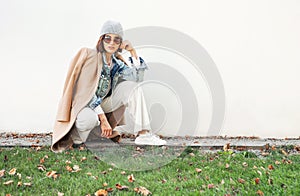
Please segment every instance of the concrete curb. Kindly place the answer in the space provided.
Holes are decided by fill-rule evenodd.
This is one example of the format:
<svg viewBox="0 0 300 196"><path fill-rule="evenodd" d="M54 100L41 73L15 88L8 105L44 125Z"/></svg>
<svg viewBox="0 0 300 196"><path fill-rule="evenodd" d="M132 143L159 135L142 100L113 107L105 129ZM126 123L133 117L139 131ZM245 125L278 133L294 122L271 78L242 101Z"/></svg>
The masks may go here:
<svg viewBox="0 0 300 196"><path fill-rule="evenodd" d="M214 148L223 148L224 145L228 144L232 147L238 149L259 149L263 148L267 146L286 146L290 145L295 146L300 146L300 138L287 138L283 139L269 138L265 138L263 139L255 137L228 137L217 136L213 137L166 137L164 138L169 146L182 146L201 147L205 149ZM21 134L5 132L0 134L0 147L13 147L17 146L24 147L50 146L52 138L52 133L47 133L39 134L33 133ZM130 138L123 138L120 145L134 145L134 139Z"/></svg>

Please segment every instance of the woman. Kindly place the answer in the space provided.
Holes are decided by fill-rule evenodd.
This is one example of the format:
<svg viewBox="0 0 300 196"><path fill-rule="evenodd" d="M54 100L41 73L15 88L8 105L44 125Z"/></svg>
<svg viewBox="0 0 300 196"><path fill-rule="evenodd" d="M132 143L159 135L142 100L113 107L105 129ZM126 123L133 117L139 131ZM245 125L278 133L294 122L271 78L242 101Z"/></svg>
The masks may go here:
<svg viewBox="0 0 300 196"><path fill-rule="evenodd" d="M60 152L68 148L74 144L79 145L85 142L92 131L99 136L108 138L118 142L120 137L118 130L130 132L136 135L135 143L142 145L165 145L166 142L150 132L150 122L142 91L137 85L143 78L143 72L147 67L143 59L137 56L136 52L131 43L127 40L123 40L123 30L121 24L115 21L108 21L103 24L101 31L99 40L95 50L87 48L82 48L77 54L72 61L69 69L63 91L63 95L60 101L54 128L51 149L56 152ZM127 66L123 58L119 53L123 49L129 51L131 55L130 60L132 67ZM130 118L126 119L126 125L120 126L124 113L127 108Z"/></svg>

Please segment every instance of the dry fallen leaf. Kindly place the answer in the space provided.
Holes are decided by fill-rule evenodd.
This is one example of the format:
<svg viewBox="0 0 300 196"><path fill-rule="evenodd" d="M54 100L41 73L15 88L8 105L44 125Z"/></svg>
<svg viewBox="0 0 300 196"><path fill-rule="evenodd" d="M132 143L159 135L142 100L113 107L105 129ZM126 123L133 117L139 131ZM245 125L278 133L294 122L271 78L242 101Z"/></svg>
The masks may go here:
<svg viewBox="0 0 300 196"><path fill-rule="evenodd" d="M110 187L106 189L108 192L113 192L113 188Z"/></svg>
<svg viewBox="0 0 300 196"><path fill-rule="evenodd" d="M116 188L119 190L128 190L130 188L127 186L123 186L119 184L116 184Z"/></svg>
<svg viewBox="0 0 300 196"><path fill-rule="evenodd" d="M97 193L96 191L94 195L97 196L107 196L108 194L107 190L101 189L97 191Z"/></svg>
<svg viewBox="0 0 300 196"><path fill-rule="evenodd" d="M260 190L259 189L256 193L260 196L263 196L265 194Z"/></svg>
<svg viewBox="0 0 300 196"><path fill-rule="evenodd" d="M255 178L255 183L258 184L260 183L260 178Z"/></svg>
<svg viewBox="0 0 300 196"><path fill-rule="evenodd" d="M15 175L17 169L16 168L12 168L9 172L9 175Z"/></svg>
<svg viewBox="0 0 300 196"><path fill-rule="evenodd" d="M226 163L225 167L227 170L230 166L228 163Z"/></svg>
<svg viewBox="0 0 300 196"><path fill-rule="evenodd" d="M230 147L230 143L228 143L224 145L223 148L224 151L229 151Z"/></svg>
<svg viewBox="0 0 300 196"><path fill-rule="evenodd" d="M269 164L271 165L268 165L268 169L270 170L274 170L274 169L273 165Z"/></svg>
<svg viewBox="0 0 300 196"><path fill-rule="evenodd" d="M261 177L262 173L262 172L258 170L257 172Z"/></svg>
<svg viewBox="0 0 300 196"><path fill-rule="evenodd" d="M2 183L5 185L9 185L13 183L13 180L9 180L9 181Z"/></svg>
<svg viewBox="0 0 300 196"><path fill-rule="evenodd" d="M131 175L130 175L127 177L129 182L131 182L131 183L135 181L135 179L132 173Z"/></svg>
<svg viewBox="0 0 300 196"><path fill-rule="evenodd" d="M166 179L162 179L161 181L162 183L166 183L168 181Z"/></svg>
<svg viewBox="0 0 300 196"><path fill-rule="evenodd" d="M45 166L41 165L39 165L37 166L38 170L45 171L46 170Z"/></svg>
<svg viewBox="0 0 300 196"><path fill-rule="evenodd" d="M92 173L90 172L85 173L89 176L92 176Z"/></svg>
<svg viewBox="0 0 300 196"><path fill-rule="evenodd" d="M245 167L247 167L249 165L245 162L244 162L241 164Z"/></svg>
<svg viewBox="0 0 300 196"><path fill-rule="evenodd" d="M64 163L69 164L73 163L72 162L68 160Z"/></svg>
<svg viewBox="0 0 300 196"><path fill-rule="evenodd" d="M103 184L104 187L108 186L108 185L105 181Z"/></svg>
<svg viewBox="0 0 300 196"><path fill-rule="evenodd" d="M214 188L214 184L208 184L207 188L208 186L208 189L210 189Z"/></svg>
<svg viewBox="0 0 300 196"><path fill-rule="evenodd" d="M240 178L238 180L239 183L244 184L245 182L245 180Z"/></svg>
<svg viewBox="0 0 300 196"><path fill-rule="evenodd" d="M88 159L86 157L82 157L81 160L82 163L84 161Z"/></svg>
<svg viewBox="0 0 300 196"><path fill-rule="evenodd" d="M134 188L134 191L139 194L143 194L141 195L146 196L153 194L146 188L141 186L137 188Z"/></svg>
<svg viewBox="0 0 300 196"><path fill-rule="evenodd" d="M0 178L4 176L5 172L4 168L3 170L0 170Z"/></svg>
<svg viewBox="0 0 300 196"><path fill-rule="evenodd" d="M76 172L81 171L80 167L78 165L74 165L73 168L74 171L72 172Z"/></svg>
<svg viewBox="0 0 300 196"><path fill-rule="evenodd" d="M225 184L225 182L223 178L221 181L221 185Z"/></svg>
<svg viewBox="0 0 300 196"><path fill-rule="evenodd" d="M124 171L122 171L121 174L124 175L127 173Z"/></svg>
<svg viewBox="0 0 300 196"><path fill-rule="evenodd" d="M72 172L74 170L68 165L67 164L66 169L67 171Z"/></svg>
<svg viewBox="0 0 300 196"><path fill-rule="evenodd" d="M43 164L45 161L45 159L43 158L40 159L40 164Z"/></svg>
<svg viewBox="0 0 300 196"><path fill-rule="evenodd" d="M191 152L191 153L188 154L192 157L195 157L195 154Z"/></svg>
<svg viewBox="0 0 300 196"><path fill-rule="evenodd" d="M58 192L58 196L64 196L64 193L60 192Z"/></svg>
<svg viewBox="0 0 300 196"><path fill-rule="evenodd" d="M19 187L23 184L22 183L20 180L17 184L18 188Z"/></svg>
<svg viewBox="0 0 300 196"><path fill-rule="evenodd" d="M56 175L56 171L50 171L46 173L46 176L50 178L55 176Z"/></svg>
<svg viewBox="0 0 300 196"><path fill-rule="evenodd" d="M275 163L277 165L281 164L281 162L276 160Z"/></svg>
<svg viewBox="0 0 300 196"><path fill-rule="evenodd" d="M195 169L197 173L201 173L202 171L202 169L197 168Z"/></svg>
<svg viewBox="0 0 300 196"><path fill-rule="evenodd" d="M20 173L17 173L18 178L21 180L22 176Z"/></svg>
<svg viewBox="0 0 300 196"><path fill-rule="evenodd" d="M288 156L288 153L284 150L283 149L281 150L284 155L287 156Z"/></svg>
<svg viewBox="0 0 300 196"><path fill-rule="evenodd" d="M32 186L32 184L30 183L23 183L24 186Z"/></svg>

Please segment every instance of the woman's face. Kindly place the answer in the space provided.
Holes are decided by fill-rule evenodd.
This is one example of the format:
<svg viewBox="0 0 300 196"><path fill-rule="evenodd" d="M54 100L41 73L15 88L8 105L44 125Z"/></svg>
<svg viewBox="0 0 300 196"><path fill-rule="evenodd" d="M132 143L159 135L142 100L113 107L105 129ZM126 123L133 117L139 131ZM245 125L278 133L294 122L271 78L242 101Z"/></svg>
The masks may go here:
<svg viewBox="0 0 300 196"><path fill-rule="evenodd" d="M105 34L103 38L103 45L106 52L112 54L116 52L119 48L121 44L122 40L120 36L116 34Z"/></svg>

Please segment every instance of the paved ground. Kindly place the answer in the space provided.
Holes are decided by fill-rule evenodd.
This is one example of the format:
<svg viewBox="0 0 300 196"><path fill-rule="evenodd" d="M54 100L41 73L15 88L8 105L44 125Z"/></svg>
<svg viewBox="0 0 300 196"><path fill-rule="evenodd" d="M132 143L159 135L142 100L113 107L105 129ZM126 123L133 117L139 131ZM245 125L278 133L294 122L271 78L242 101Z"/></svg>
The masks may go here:
<svg viewBox="0 0 300 196"><path fill-rule="evenodd" d="M164 138L170 146L186 146L201 147L204 149L216 149L223 148L224 145L229 144L231 147L242 150L245 149L251 149L258 150L267 146L286 146L291 145L296 146L300 146L300 137L296 138L288 138L282 139L268 138L246 137L225 137L218 136L214 137L168 137ZM27 134L5 133L0 133L0 147L8 147L19 146L23 147L42 146L50 146L51 142L52 133L38 134L29 133ZM134 145L134 138L122 138L121 145Z"/></svg>

